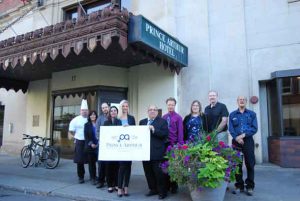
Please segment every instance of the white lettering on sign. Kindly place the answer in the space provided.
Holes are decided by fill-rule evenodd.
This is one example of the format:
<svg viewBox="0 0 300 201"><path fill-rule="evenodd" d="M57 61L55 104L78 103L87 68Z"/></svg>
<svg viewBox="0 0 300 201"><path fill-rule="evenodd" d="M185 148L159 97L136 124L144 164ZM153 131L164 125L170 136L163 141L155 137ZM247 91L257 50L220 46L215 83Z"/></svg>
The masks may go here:
<svg viewBox="0 0 300 201"><path fill-rule="evenodd" d="M146 24L146 32L148 32L155 37L159 38L161 41L165 42L165 38L166 36L164 34L154 27L147 23Z"/></svg>
<svg viewBox="0 0 300 201"><path fill-rule="evenodd" d="M182 46L177 42L168 37L162 32L150 24L146 22L145 24L146 32L147 32L156 38L160 39L159 40L159 47L162 51L168 53L166 54L173 56L171 57L176 57L174 50L175 50L181 53L182 54L184 54L184 47ZM167 41L166 39L167 37Z"/></svg>
<svg viewBox="0 0 300 201"><path fill-rule="evenodd" d="M171 56L175 57L174 53L174 49L164 43L163 44L160 40L159 44L159 48L170 55L173 55Z"/></svg>

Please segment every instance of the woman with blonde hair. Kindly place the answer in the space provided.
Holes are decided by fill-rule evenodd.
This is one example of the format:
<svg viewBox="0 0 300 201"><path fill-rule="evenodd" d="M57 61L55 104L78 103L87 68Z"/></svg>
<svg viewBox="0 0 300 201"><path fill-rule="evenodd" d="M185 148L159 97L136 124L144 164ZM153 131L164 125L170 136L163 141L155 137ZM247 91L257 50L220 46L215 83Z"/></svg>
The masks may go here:
<svg viewBox="0 0 300 201"><path fill-rule="evenodd" d="M120 161L119 164L118 183L118 196L121 197L122 195L127 196L129 196L128 191L129 182L131 173L131 169L132 161ZM125 126L136 125L135 120L135 118L131 115L129 115L129 104L127 100L122 100L119 107L120 109L119 118L121 121L123 126Z"/></svg>

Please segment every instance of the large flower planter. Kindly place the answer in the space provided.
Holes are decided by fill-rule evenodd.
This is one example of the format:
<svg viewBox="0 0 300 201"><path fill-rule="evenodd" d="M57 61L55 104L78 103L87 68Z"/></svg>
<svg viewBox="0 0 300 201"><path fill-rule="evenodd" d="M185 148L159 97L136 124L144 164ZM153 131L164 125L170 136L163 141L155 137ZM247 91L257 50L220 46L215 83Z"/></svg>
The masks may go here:
<svg viewBox="0 0 300 201"><path fill-rule="evenodd" d="M193 201L223 201L225 196L227 185L228 183L224 181L225 182L222 182L220 187L216 188L202 188L201 191L200 191L196 189L191 191L190 194Z"/></svg>

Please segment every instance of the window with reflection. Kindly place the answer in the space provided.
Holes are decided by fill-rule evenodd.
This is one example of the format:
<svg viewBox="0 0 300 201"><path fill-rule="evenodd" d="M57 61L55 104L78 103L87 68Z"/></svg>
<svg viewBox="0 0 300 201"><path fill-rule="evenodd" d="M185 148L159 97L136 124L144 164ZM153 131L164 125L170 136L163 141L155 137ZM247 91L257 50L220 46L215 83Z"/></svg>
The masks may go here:
<svg viewBox="0 0 300 201"><path fill-rule="evenodd" d="M88 14L101 10L110 5L111 1L109 0L100 0L96 1L85 1L81 3L81 7L79 4L77 4L64 8L64 20L78 19L78 8L82 9L84 10L82 14Z"/></svg>
<svg viewBox="0 0 300 201"><path fill-rule="evenodd" d="M54 103L53 126L53 145L60 147L61 153L63 158L73 158L74 148L74 140L68 136L68 130L70 121L76 116L80 115L80 111L81 103L83 96L64 96L63 97L59 96L56 97ZM93 95L89 94L86 98L87 98L89 109L94 110L97 108L97 102L96 93Z"/></svg>
<svg viewBox="0 0 300 201"><path fill-rule="evenodd" d="M300 136L300 77L288 77L286 78L281 78L282 80L282 104L283 124L283 135L286 136Z"/></svg>

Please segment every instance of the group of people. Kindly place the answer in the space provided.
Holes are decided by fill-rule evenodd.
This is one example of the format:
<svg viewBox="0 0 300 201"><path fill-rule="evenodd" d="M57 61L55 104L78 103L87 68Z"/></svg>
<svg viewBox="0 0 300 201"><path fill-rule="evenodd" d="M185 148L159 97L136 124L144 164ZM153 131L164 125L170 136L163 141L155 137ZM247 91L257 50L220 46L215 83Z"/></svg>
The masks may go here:
<svg viewBox="0 0 300 201"><path fill-rule="evenodd" d="M216 130L217 134L217 139L228 144L228 126L232 139L232 144L243 153L247 170L247 179L243 181L242 164L240 164L240 171L236 178L235 189L232 193L243 192L245 188L248 195L252 195L255 186L254 179L254 167L255 163L253 135L257 132L257 121L255 112L246 108L247 100L245 96L239 96L237 100L238 109L229 114L226 105L218 101L218 94L215 90L208 93L209 104L202 113L202 107L200 101L196 100L192 102L190 109L190 113L183 119L175 110L177 102L175 98L169 98L165 101L168 112L161 117L158 114L158 108L154 105L149 105L147 112L148 116L140 121L138 125L148 125L150 132L150 161L143 161L143 167L148 186L149 191L146 196L158 195L158 199L163 199L167 196L167 192L177 193L178 189L176 182L172 182L168 176L162 170L160 165L164 160L166 149L169 145L182 144L186 141L197 140L202 137L202 132L210 132ZM135 118L129 114L129 103L125 100L121 101L119 108L113 106L109 107L108 103L102 103L101 107L102 113L98 118L97 111L91 111L88 113L87 101L83 99L80 115L74 118L70 123L69 128L69 132L75 139L75 153L74 162L77 163L77 172L80 183L84 183L84 164L88 162L90 176L92 184L97 185L97 188L102 188L106 181L109 193L116 191L118 196L120 197L129 195L128 189L130 178L132 161L98 161L98 151L100 131L100 126L127 126L136 125ZM98 169L98 177L96 177L96 169Z"/></svg>

